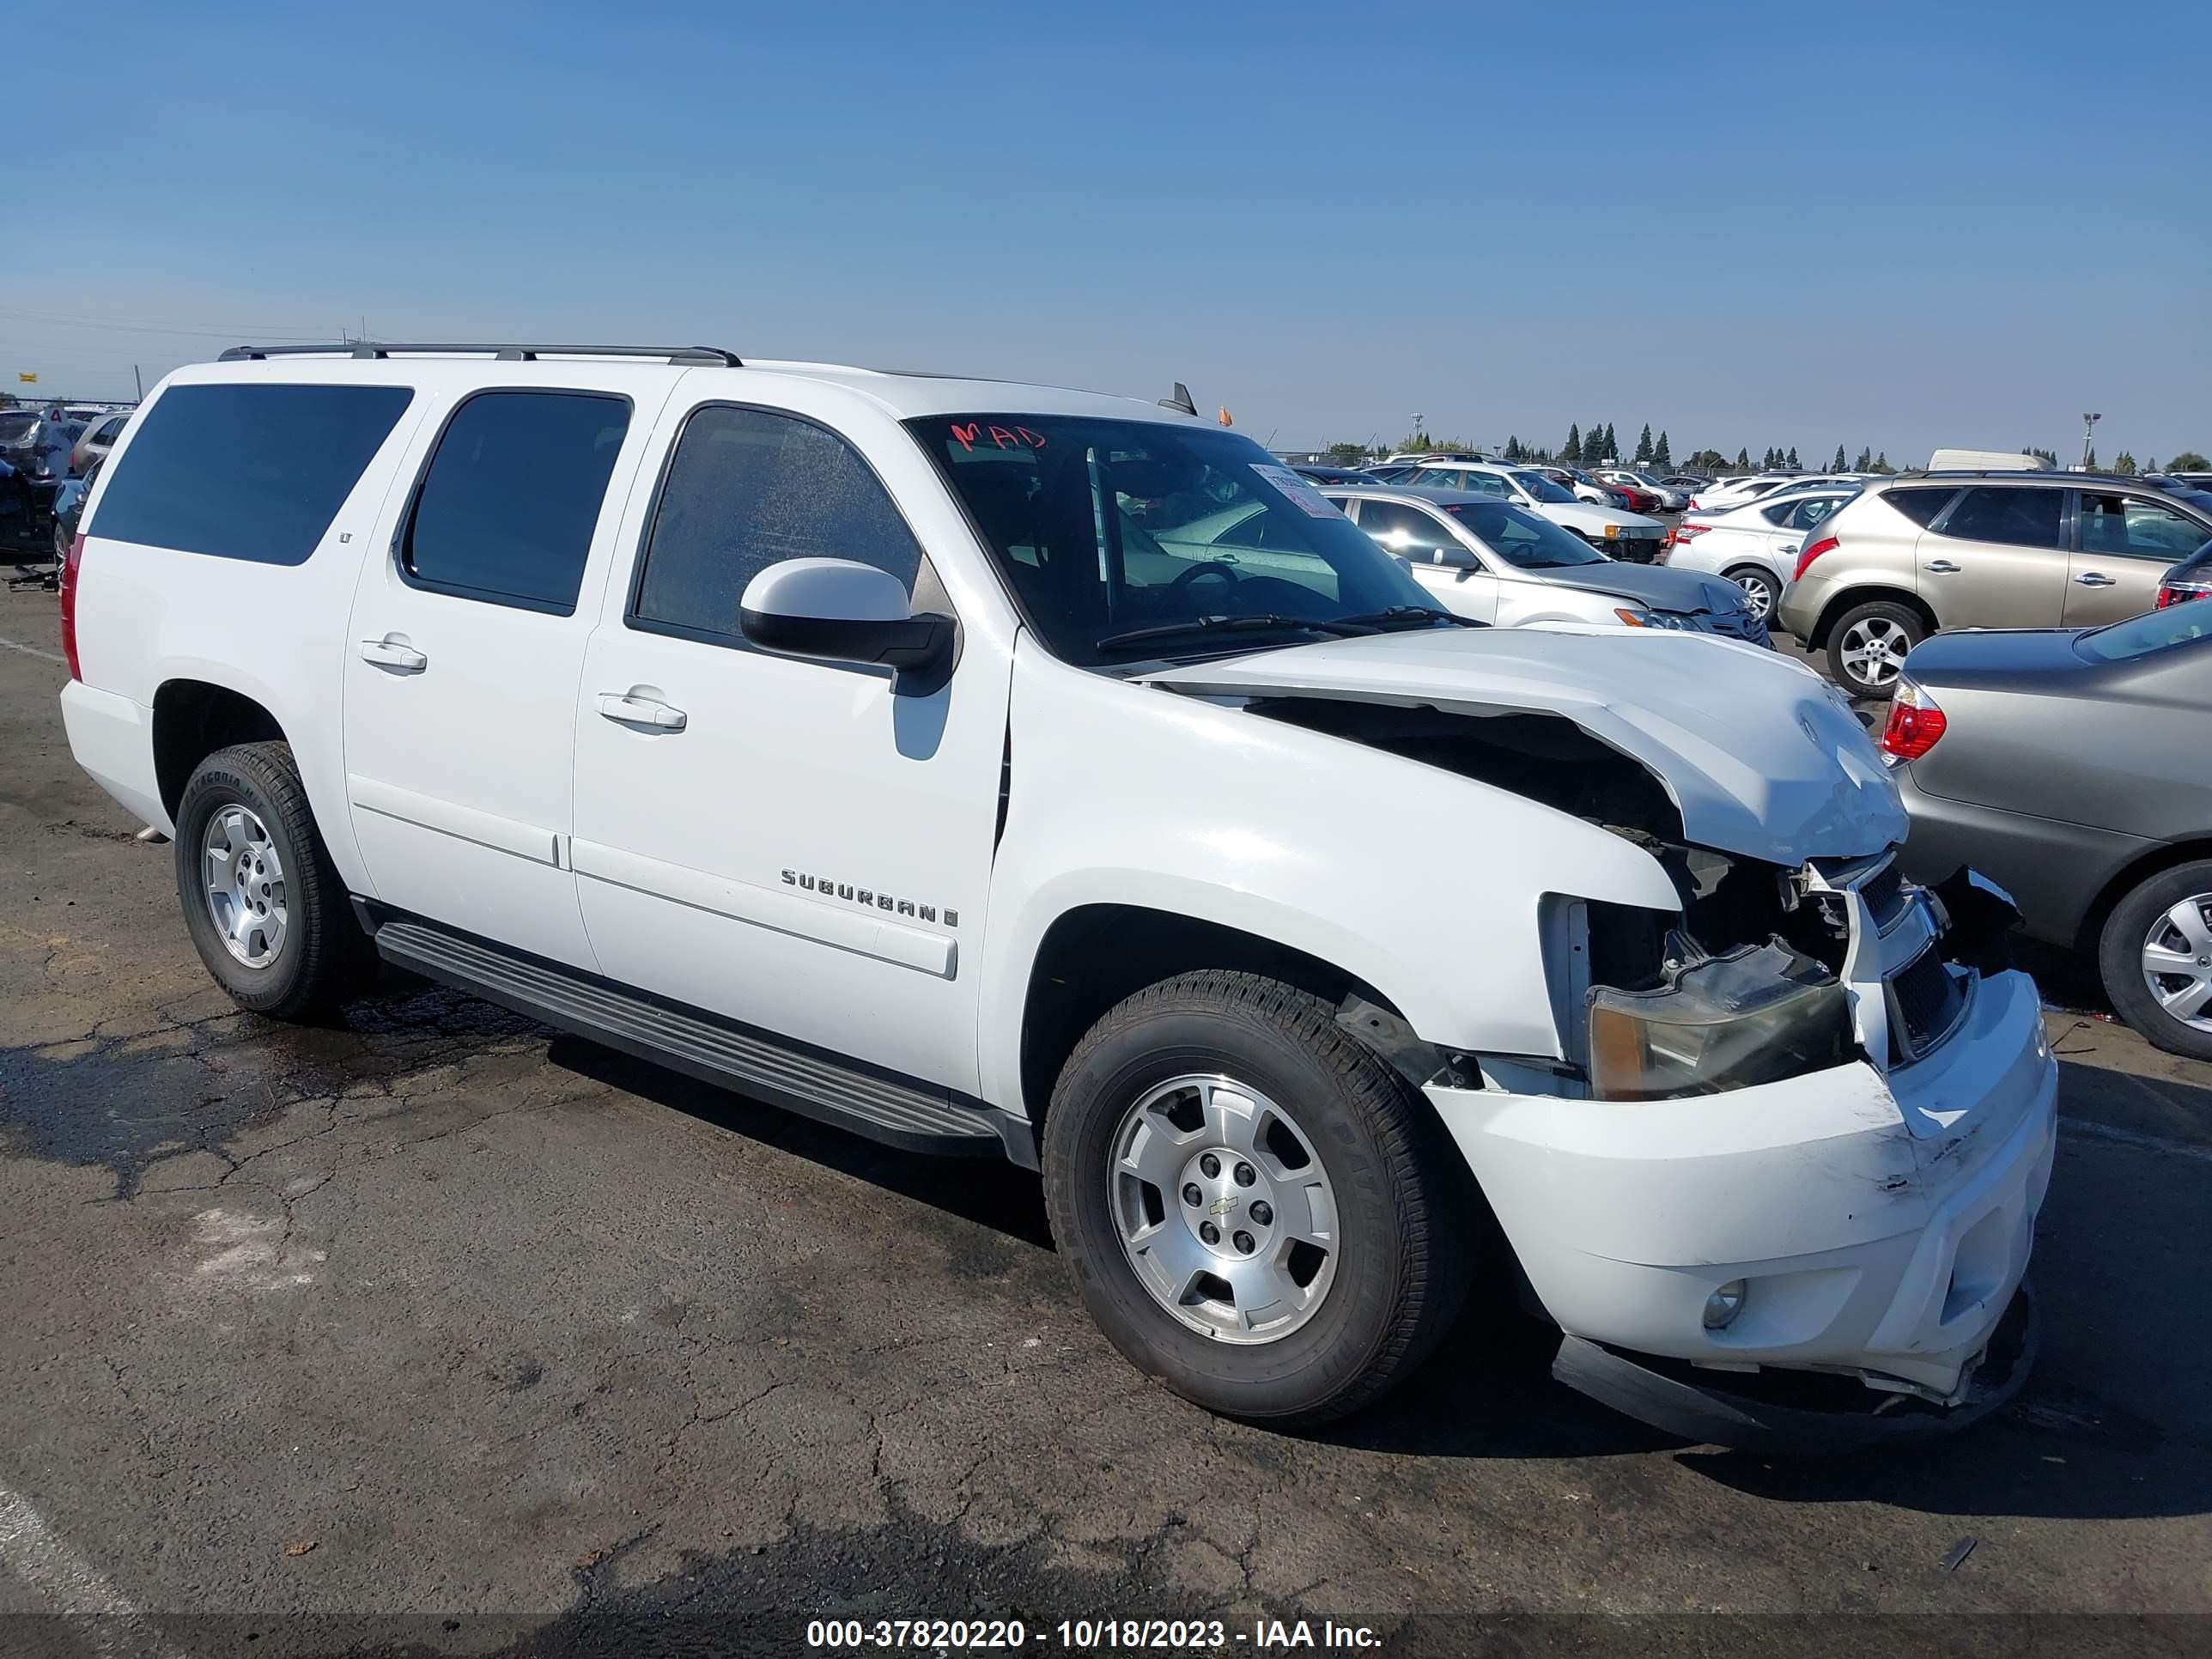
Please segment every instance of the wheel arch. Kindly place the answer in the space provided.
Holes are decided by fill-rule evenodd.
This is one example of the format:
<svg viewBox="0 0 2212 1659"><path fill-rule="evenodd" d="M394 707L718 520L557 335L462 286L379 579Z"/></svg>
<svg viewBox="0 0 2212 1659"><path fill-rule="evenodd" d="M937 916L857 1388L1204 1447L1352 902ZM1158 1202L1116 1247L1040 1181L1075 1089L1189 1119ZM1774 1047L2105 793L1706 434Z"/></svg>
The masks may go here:
<svg viewBox="0 0 2212 1659"><path fill-rule="evenodd" d="M2075 936L2074 949L2094 957L2099 950L2104 928L2114 911L2135 887L2170 868L2200 860L2212 859L2212 836L2162 844L2142 853L2108 878L2087 906Z"/></svg>
<svg viewBox="0 0 2212 1659"><path fill-rule="evenodd" d="M1187 972L1211 969L1252 973L1282 981L1335 1006L1356 995L1401 1018L1401 1012L1383 994L1348 969L1306 951L1225 923L1134 903L1103 902L1080 904L1060 914L1045 930L1030 963L1022 1003L1019 1074L1022 1104L1041 1131L1054 1083L1064 1062L1083 1036L1108 1010L1146 987Z"/></svg>
<svg viewBox="0 0 2212 1659"><path fill-rule="evenodd" d="M1850 611L1866 604L1881 602L1894 603L1919 615L1929 635L1940 631L1940 624L1932 610L1920 596L1910 589L1882 585L1854 587L1830 599L1822 610L1812 636L1805 641L1810 649L1826 648L1837 622Z"/></svg>
<svg viewBox="0 0 2212 1659"><path fill-rule="evenodd" d="M210 753L235 744L264 741L291 741L279 720L262 700L228 685L197 678L181 678L164 681L156 690L152 707L151 736L159 799L172 821L192 771Z"/></svg>

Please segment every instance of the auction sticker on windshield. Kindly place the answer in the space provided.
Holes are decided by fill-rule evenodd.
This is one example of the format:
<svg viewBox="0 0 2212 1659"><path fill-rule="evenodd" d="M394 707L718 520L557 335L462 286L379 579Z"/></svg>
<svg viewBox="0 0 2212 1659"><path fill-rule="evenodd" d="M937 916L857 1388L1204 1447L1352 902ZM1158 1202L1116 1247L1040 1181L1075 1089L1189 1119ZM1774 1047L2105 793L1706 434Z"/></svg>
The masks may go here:
<svg viewBox="0 0 2212 1659"><path fill-rule="evenodd" d="M1311 516L1318 518L1342 516L1339 510L1324 498L1310 481L1285 466L1254 463L1251 469Z"/></svg>

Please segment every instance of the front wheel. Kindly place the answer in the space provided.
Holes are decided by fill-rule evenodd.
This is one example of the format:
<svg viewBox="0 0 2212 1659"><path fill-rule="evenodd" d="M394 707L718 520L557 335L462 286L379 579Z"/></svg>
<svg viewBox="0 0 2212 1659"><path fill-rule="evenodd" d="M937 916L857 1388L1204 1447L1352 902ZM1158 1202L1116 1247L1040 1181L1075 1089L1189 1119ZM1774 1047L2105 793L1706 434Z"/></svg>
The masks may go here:
<svg viewBox="0 0 2212 1659"><path fill-rule="evenodd" d="M276 1018L290 1018L329 1009L363 988L373 971L374 957L350 913L347 891L319 834L287 743L264 742L234 745L204 758L185 784L175 815L174 854L179 894L190 936L210 974L242 1008Z"/></svg>
<svg viewBox="0 0 2212 1659"><path fill-rule="evenodd" d="M1469 1257L1471 1177L1424 1100L1387 1063L1338 1027L1326 1002L1293 988L1251 975L1206 971L1156 984L1112 1009L1081 1041L1060 1073L1044 1128L1045 1191L1054 1237L1096 1321L1132 1363L1194 1402L1221 1413L1287 1426L1335 1419L1379 1395L1418 1364L1451 1322L1464 1292Z"/></svg>
<svg viewBox="0 0 2212 1659"><path fill-rule="evenodd" d="M1929 632L1922 617L1907 606L1893 601L1873 601L1854 607L1838 619L1831 631L1828 648L1832 673L1846 691L1861 697L1887 698L1893 695L1906 655Z"/></svg>
<svg viewBox="0 0 2212 1659"><path fill-rule="evenodd" d="M2101 933L2099 964L2108 996L2126 1023L2161 1049L2197 1059L2212 1060L2212 860L2198 860L2156 873L2138 884L2116 906Z"/></svg>
<svg viewBox="0 0 2212 1659"><path fill-rule="evenodd" d="M1746 611L1762 623L1771 623L1781 597L1780 584L1772 573L1759 566L1747 565L1727 571L1726 576L1743 589Z"/></svg>

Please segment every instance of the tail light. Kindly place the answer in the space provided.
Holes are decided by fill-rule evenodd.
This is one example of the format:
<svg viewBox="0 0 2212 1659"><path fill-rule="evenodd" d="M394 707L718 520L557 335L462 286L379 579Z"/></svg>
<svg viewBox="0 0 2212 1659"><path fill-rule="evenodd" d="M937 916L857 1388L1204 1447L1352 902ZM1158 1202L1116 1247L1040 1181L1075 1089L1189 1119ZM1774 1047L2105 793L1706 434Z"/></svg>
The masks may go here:
<svg viewBox="0 0 2212 1659"><path fill-rule="evenodd" d="M1802 580L1808 568L1817 558L1839 546L1838 538L1830 534L1804 546L1799 556L1792 580Z"/></svg>
<svg viewBox="0 0 2212 1659"><path fill-rule="evenodd" d="M76 622L77 589L85 540L82 532L74 537L58 579L61 641L71 679L82 681Z"/></svg>
<svg viewBox="0 0 2212 1659"><path fill-rule="evenodd" d="M1679 544L1686 543L1708 532L1713 526L1683 522L1677 525L1672 533L1671 544Z"/></svg>
<svg viewBox="0 0 2212 1659"><path fill-rule="evenodd" d="M2156 608L2162 609L2189 601L2212 597L2212 583L2184 582L2162 584L2158 591Z"/></svg>
<svg viewBox="0 0 2212 1659"><path fill-rule="evenodd" d="M1929 752L1943 736L1948 726L1947 717L1926 690L1910 678L1899 677L1879 747L1885 754L1899 760L1917 760Z"/></svg>

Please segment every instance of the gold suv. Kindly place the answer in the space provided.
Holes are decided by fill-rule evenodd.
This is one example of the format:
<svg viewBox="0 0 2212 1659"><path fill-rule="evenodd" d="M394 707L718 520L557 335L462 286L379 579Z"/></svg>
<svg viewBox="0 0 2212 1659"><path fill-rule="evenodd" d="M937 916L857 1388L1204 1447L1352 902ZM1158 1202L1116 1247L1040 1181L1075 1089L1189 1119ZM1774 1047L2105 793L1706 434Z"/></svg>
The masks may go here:
<svg viewBox="0 0 2212 1659"><path fill-rule="evenodd" d="M2131 479L2089 473L1913 473L1869 485L1814 531L1799 554L1793 581L1778 611L1779 625L1814 649L1826 648L1837 682L1855 696L1887 697L1908 651L1932 632L1962 628L2071 628L2097 626L2153 610L2160 574L2212 538L2212 495L2169 494Z"/></svg>

